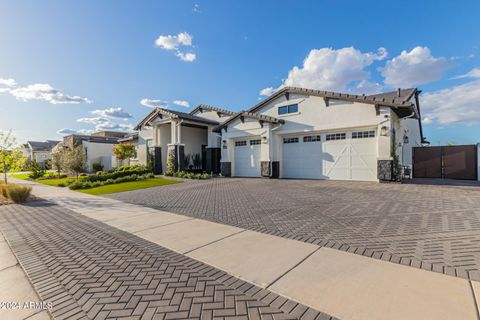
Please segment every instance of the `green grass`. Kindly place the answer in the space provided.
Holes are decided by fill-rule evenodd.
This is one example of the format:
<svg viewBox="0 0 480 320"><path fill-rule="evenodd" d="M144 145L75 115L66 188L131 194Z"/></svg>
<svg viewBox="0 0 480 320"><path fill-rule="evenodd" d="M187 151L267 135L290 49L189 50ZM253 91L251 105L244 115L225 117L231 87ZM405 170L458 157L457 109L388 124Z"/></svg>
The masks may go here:
<svg viewBox="0 0 480 320"><path fill-rule="evenodd" d="M29 173L20 173L16 174L11 174L11 177L14 178L18 179L25 180L29 178Z"/></svg>
<svg viewBox="0 0 480 320"><path fill-rule="evenodd" d="M57 186L62 183L65 185L67 185L77 180L76 179L75 177L66 177L68 178L52 179L39 179L35 180L35 182L52 186ZM82 177L79 177L79 180L82 180Z"/></svg>
<svg viewBox="0 0 480 320"><path fill-rule="evenodd" d="M93 188L80 190L76 190L76 191L93 195L98 195L114 193L129 191L135 190L166 185L173 184L181 182L181 181L159 178L151 178L145 180L126 182L116 184L112 184Z"/></svg>

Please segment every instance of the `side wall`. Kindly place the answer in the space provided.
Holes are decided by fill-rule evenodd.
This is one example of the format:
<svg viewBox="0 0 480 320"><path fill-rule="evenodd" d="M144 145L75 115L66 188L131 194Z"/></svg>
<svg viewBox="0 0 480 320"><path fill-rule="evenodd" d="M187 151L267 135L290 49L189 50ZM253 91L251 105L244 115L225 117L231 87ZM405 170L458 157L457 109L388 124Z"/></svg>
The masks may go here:
<svg viewBox="0 0 480 320"><path fill-rule="evenodd" d="M193 156L195 154L201 154L202 150L202 145L208 145L208 136L207 129L182 126L181 129L181 143L185 145L184 150L185 155L189 154Z"/></svg>
<svg viewBox="0 0 480 320"><path fill-rule="evenodd" d="M152 139L153 139L153 133L152 135L153 129L150 127L142 127L139 131L138 145L137 154L138 163L143 165L147 164L148 159L147 158L147 140Z"/></svg>
<svg viewBox="0 0 480 320"><path fill-rule="evenodd" d="M85 150L87 155L87 164L86 162L87 171L92 172L92 164L96 162L100 163L104 166L104 170L112 170L112 158L114 155L112 150L115 144L105 143L94 143L86 141L83 141L82 144Z"/></svg>

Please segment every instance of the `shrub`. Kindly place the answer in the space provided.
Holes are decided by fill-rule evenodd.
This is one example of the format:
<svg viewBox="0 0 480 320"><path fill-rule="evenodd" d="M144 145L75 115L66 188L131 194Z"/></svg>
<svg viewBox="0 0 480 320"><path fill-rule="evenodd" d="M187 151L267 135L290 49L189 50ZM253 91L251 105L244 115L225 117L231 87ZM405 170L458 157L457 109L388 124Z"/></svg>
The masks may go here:
<svg viewBox="0 0 480 320"><path fill-rule="evenodd" d="M46 172L44 168L42 168L35 160L31 163L30 167L31 173L29 174L29 178L33 179L37 179L44 176Z"/></svg>
<svg viewBox="0 0 480 320"><path fill-rule="evenodd" d="M64 187L67 185L64 183L60 183L56 186L60 187Z"/></svg>
<svg viewBox="0 0 480 320"><path fill-rule="evenodd" d="M30 195L32 188L27 186L23 186L14 184L7 184L9 185L4 185L2 188L2 195L6 198L11 200L16 203L19 203L27 201Z"/></svg>
<svg viewBox="0 0 480 320"><path fill-rule="evenodd" d="M174 172L173 175L175 177L189 179L206 179L210 178L210 174L206 173L194 173L190 172L180 171L178 172Z"/></svg>
<svg viewBox="0 0 480 320"><path fill-rule="evenodd" d="M99 171L103 171L104 167L100 162L94 162L93 164L92 162L92 167L93 171L97 172Z"/></svg>
<svg viewBox="0 0 480 320"><path fill-rule="evenodd" d="M85 177L88 175L86 173L82 173L78 175L81 177Z"/></svg>

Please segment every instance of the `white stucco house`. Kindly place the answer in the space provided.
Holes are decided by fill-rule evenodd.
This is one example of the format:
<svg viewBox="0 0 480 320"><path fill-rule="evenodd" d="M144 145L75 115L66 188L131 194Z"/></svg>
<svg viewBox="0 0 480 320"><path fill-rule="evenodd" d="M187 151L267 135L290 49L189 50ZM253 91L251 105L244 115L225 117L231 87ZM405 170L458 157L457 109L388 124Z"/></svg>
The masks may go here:
<svg viewBox="0 0 480 320"><path fill-rule="evenodd" d="M41 167L45 167L46 162L51 159L51 155L52 149L61 141L49 140L44 141L29 141L24 145L22 150L23 156L27 158L27 162L36 161Z"/></svg>
<svg viewBox="0 0 480 320"><path fill-rule="evenodd" d="M120 139L127 137L129 135L125 132L105 131L101 131L90 134L92 135L82 135L74 134L65 136L63 142L55 148L67 148L78 145L82 145L86 155L86 171L93 172L93 163L100 163L104 168L104 170L110 170L117 166L113 152L114 146L118 144Z"/></svg>
<svg viewBox="0 0 480 320"><path fill-rule="evenodd" d="M359 180L374 181L391 179L394 155L403 167L410 168L412 164L412 147L419 146L424 142L420 118L419 90L412 88L374 95L357 95L289 87L285 87L246 111L234 112L201 104L189 114L165 109L155 109L134 128L139 131L139 162L146 162L148 154L161 171L165 171L168 151L173 151L177 165L175 169L182 170L182 156L192 152L202 152L206 171L219 172L224 176L317 179Z"/></svg>

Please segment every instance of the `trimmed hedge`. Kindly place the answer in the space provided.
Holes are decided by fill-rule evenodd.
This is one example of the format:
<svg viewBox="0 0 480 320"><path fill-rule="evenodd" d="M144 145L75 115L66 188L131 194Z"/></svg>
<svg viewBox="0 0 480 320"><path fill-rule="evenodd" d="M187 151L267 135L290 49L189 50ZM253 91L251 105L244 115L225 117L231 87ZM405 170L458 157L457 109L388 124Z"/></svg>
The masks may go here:
<svg viewBox="0 0 480 320"><path fill-rule="evenodd" d="M174 172L173 175L175 177L189 179L208 179L212 176L210 174L206 173L195 173L183 171L179 171L181 172Z"/></svg>
<svg viewBox="0 0 480 320"><path fill-rule="evenodd" d="M73 190L82 189L87 189L101 186L110 184L114 184L133 181L149 179L154 177L153 173L145 173L141 175L133 174L124 176L120 176L116 178L106 178L105 180L85 181L80 181L72 183L69 188ZM95 177L94 175L89 177Z"/></svg>

